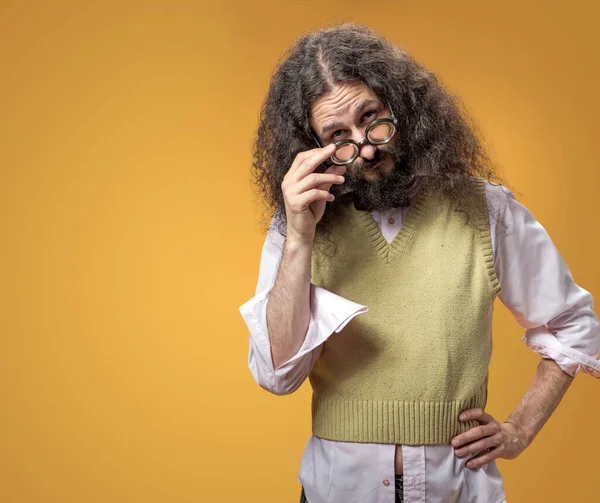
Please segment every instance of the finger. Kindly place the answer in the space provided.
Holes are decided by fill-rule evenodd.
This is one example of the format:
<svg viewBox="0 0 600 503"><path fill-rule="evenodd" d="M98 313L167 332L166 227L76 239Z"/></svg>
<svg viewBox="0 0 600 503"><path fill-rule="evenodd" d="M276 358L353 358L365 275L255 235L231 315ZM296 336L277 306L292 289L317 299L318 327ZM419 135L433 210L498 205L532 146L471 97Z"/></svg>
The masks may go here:
<svg viewBox="0 0 600 503"><path fill-rule="evenodd" d="M327 168L324 172L325 173L338 174L344 174L347 170L348 166L346 165L339 165L333 164Z"/></svg>
<svg viewBox="0 0 600 503"><path fill-rule="evenodd" d="M344 176L347 170L347 165L336 165L334 164L325 170L324 174L333 174L341 176ZM315 188L326 190L330 190L332 183L326 183Z"/></svg>
<svg viewBox="0 0 600 503"><path fill-rule="evenodd" d="M472 459L467 462L466 466L471 469L476 469L498 458L501 454L501 450L498 448L494 448L486 453Z"/></svg>
<svg viewBox="0 0 600 503"><path fill-rule="evenodd" d="M479 426L472 428L466 432L459 435L453 438L451 443L453 447L457 448L484 437L487 437L498 433L499 429L495 423L491 424L487 424Z"/></svg>
<svg viewBox="0 0 600 503"><path fill-rule="evenodd" d="M321 164L333 154L335 150L335 144L331 144L326 147L314 149L310 151L306 152L306 154L300 161L293 171L290 169L291 174L295 180L299 180L311 173Z"/></svg>
<svg viewBox="0 0 600 503"><path fill-rule="evenodd" d="M315 189L312 189L308 191L301 194L297 197L295 202L291 206L292 211L300 212L306 210L311 203L320 200L333 201L335 196L327 191Z"/></svg>
<svg viewBox="0 0 600 503"><path fill-rule="evenodd" d="M320 153L329 150L327 149L335 150L334 144L331 144L326 147L320 148L316 148L298 153L294 159L293 163L288 171L287 175L297 179L298 170L310 157ZM327 159L327 155L324 153L324 158L323 160Z"/></svg>
<svg viewBox="0 0 600 503"><path fill-rule="evenodd" d="M474 408L476 409L471 409L463 411L459 414L459 420L462 421L473 420L477 420L482 423L487 423L495 420L494 418L479 408Z"/></svg>
<svg viewBox="0 0 600 503"><path fill-rule="evenodd" d="M458 457L462 457L469 454L476 454L487 449L493 448L500 444L500 439L498 435L484 437L484 438L466 445L459 449L455 450L455 455Z"/></svg>
<svg viewBox="0 0 600 503"><path fill-rule="evenodd" d="M323 190L329 190L332 184L339 184L344 183L345 179L343 176L333 174L311 173L303 179L298 182L293 189L294 193L300 194L313 188L317 188Z"/></svg>

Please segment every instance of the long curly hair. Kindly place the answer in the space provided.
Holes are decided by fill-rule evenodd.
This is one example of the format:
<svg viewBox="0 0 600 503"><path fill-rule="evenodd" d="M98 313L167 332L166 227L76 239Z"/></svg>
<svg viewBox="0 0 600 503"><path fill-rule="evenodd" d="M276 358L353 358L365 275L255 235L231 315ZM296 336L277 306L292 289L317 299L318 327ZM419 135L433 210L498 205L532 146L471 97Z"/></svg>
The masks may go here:
<svg viewBox="0 0 600 503"><path fill-rule="evenodd" d="M275 70L260 115L260 121L254 146L253 181L266 206L265 216L278 215L278 231L285 236L285 208L281 184L297 153L317 147L309 125L309 114L312 103L342 82L364 83L391 109L399 122L397 138L411 172L419 182L415 187L427 186L434 193L444 194L456 201L468 217L470 195L473 191L472 177L482 178L492 182L502 183L486 150L481 133L461 101L447 90L435 75L400 47L394 45L367 27L355 24L342 24L303 36L286 53ZM329 233L331 207L334 203L329 203L317 228L317 235Z"/></svg>

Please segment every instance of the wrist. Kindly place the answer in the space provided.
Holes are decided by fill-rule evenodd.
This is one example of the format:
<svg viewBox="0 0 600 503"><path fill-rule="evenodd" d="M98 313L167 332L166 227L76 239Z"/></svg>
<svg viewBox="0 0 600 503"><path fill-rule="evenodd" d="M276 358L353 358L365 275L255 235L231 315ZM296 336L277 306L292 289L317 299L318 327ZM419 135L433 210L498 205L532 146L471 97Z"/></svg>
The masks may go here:
<svg viewBox="0 0 600 503"><path fill-rule="evenodd" d="M514 421L509 418L504 423L511 431L516 438L522 450L524 450L533 440L535 434L529 430L524 426Z"/></svg>
<svg viewBox="0 0 600 503"><path fill-rule="evenodd" d="M314 239L294 235L290 233L287 234L285 242L284 247L288 252L297 252L303 250L312 250L313 244Z"/></svg>

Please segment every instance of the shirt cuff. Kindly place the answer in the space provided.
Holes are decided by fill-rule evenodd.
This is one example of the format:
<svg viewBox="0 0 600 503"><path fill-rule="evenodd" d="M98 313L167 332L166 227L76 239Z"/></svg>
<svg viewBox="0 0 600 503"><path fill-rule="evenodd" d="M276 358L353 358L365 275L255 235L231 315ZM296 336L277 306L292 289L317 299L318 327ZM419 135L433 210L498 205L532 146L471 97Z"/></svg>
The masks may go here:
<svg viewBox="0 0 600 503"><path fill-rule="evenodd" d="M356 315L364 313L368 311L367 307L335 294L330 291L311 283L310 296L311 294L311 313L309 327L303 344L297 353L286 362L282 364L279 368L291 363L300 358L305 354L311 352L326 341L334 332L339 333Z"/></svg>
<svg viewBox="0 0 600 503"><path fill-rule="evenodd" d="M554 360L566 373L574 377L577 373L581 372L589 374L596 378L600 379L600 361L594 356L589 355L564 345L560 342L557 339L548 328L544 326L540 326L527 331L521 340L532 350L546 358Z"/></svg>
<svg viewBox="0 0 600 503"><path fill-rule="evenodd" d="M357 315L368 311L367 307L335 294L311 283L310 288L310 301L311 307L309 325L305 339L298 352L285 362L275 369L272 362L270 341L266 321L266 307L271 287L261 292L238 308L249 329L251 337L263 356L262 361L270 366L268 370L272 371L286 367L306 354L312 351L327 340L335 332L339 332Z"/></svg>

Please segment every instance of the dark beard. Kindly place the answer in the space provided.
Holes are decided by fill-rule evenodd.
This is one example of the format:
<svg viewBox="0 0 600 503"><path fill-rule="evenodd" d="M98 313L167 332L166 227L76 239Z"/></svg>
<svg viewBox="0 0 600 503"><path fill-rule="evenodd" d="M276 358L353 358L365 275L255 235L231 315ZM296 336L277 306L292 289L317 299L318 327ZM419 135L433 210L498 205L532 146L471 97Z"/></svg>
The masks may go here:
<svg viewBox="0 0 600 503"><path fill-rule="evenodd" d="M352 200L355 208L364 211L381 211L392 208L409 206L414 198L415 194L414 180L407 158L399 150L385 145L378 148L373 158L367 161L359 158L355 161L357 170L370 169L380 161L391 157L394 162L394 169L389 173L379 173L381 178L376 181L365 180L362 175L352 176L346 175L347 181L339 189L344 198Z"/></svg>

